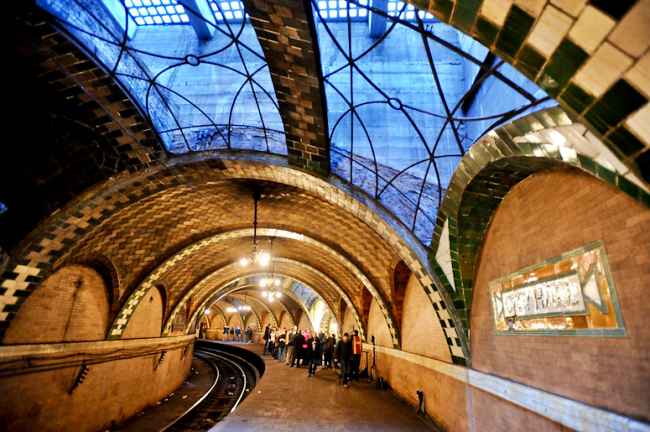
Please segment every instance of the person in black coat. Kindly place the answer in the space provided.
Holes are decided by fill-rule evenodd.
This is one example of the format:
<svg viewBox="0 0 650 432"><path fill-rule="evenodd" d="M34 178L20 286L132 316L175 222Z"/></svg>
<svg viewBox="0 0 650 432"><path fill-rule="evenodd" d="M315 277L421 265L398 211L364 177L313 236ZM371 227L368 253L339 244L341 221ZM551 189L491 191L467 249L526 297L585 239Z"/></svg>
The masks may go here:
<svg viewBox="0 0 650 432"><path fill-rule="evenodd" d="M310 377L315 375L317 367L321 364L322 350L320 341L318 337L311 337L307 342L306 357L308 360L309 369L308 370L308 376Z"/></svg>
<svg viewBox="0 0 650 432"><path fill-rule="evenodd" d="M300 367L300 361L303 360L304 365L304 352L305 348L302 346L306 343L305 338L302 332L298 331L294 337L294 357L291 364L291 367L294 367L294 363L298 367Z"/></svg>
<svg viewBox="0 0 650 432"><path fill-rule="evenodd" d="M266 325L264 332L263 338L264 342L264 348L263 355L266 354L267 351L269 346L270 336L271 330L269 325Z"/></svg>
<svg viewBox="0 0 650 432"><path fill-rule="evenodd" d="M335 346L336 344L334 335L330 335L322 344L323 353L324 361L324 368L332 368L332 361L334 353Z"/></svg>
<svg viewBox="0 0 650 432"><path fill-rule="evenodd" d="M341 367L341 371L343 384L346 389L349 385L352 365L351 366L353 348L351 340L348 333L344 333L342 338L337 345L336 352L336 357Z"/></svg>

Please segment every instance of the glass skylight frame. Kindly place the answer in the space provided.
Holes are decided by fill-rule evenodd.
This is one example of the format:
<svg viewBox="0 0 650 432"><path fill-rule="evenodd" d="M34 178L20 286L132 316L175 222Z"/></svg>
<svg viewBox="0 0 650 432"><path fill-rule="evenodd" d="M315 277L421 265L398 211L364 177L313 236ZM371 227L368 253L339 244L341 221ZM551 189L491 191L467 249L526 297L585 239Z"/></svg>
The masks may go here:
<svg viewBox="0 0 650 432"><path fill-rule="evenodd" d="M334 43L338 51L346 60L332 71L323 70L320 79L326 94L330 88L348 105L343 114L331 117L330 106L326 106L329 128L328 135L333 172L349 184L359 187L390 210L426 247L430 244L436 223L437 213L446 192L436 166L437 161L447 158L460 159L473 143L457 132L459 122L492 121L479 137L523 113L553 100L545 95L539 99L514 82L498 70L506 63L499 59L490 66L484 65L482 59L478 59L434 34L431 30L430 23L440 23L432 15L416 10L412 5L393 1L394 5L401 5L401 9L385 10L370 6L361 6L358 0L349 0L361 7L365 7L370 12L386 19L386 31L361 54L353 54L351 45L353 21L347 19L347 35ZM401 101L399 96L382 94L377 84L361 68L358 63L369 52L378 47L396 26L402 26L417 33L425 46L432 42L454 52L465 60L479 66L483 75L469 87L455 106L450 106L445 97L444 90L429 48L424 48L434 81L446 112L437 113L420 111L420 114L429 115L445 121L434 142L427 142L416 123L409 119L426 149L427 158L417 161L403 169L394 169L378 163L378 155L358 110L359 106L351 93L357 85L348 85L358 79L366 80L370 86L378 90L379 100L362 104L385 104L409 117L406 110L416 108L408 106L408 101ZM495 77L523 96L528 102L521 106L491 116L471 118L460 116L459 109L466 98L490 77ZM352 125L358 120L369 144L372 156L369 160L354 153L354 126L350 127L349 149L339 147L333 138L339 125L347 115ZM335 32L328 28L341 23L324 18L318 6L318 0L311 0L321 55L325 52L323 38L336 39ZM417 191L403 189L400 185L400 178L406 178L409 170L420 164L426 164L427 168ZM458 150L448 154L437 154L438 143L446 129L452 129ZM351 68L356 77L350 77L345 85L335 84L331 78L335 73L347 74ZM435 205L424 205L423 195L426 187L428 195L435 195ZM371 185L367 179L355 180L355 172L363 171L372 178ZM343 171L337 161L342 158L346 162L348 168ZM434 173L437 180L435 184L429 182L430 173ZM321 65L327 62L321 56ZM431 188L435 189L435 194L430 194ZM412 16L405 13L409 11L414 12Z"/></svg>
<svg viewBox="0 0 650 432"><path fill-rule="evenodd" d="M261 47L252 47L242 40L242 33L246 28L255 34L249 21L214 23L205 20L208 26L226 40L223 47L204 54L185 53L180 56L170 56L140 49L131 45L129 35L133 34L133 26L142 30L156 26L136 26L126 7L125 0L117 3L123 13L124 22L118 22L114 11L99 5L104 4L102 0L37 0L38 5L51 14L53 25L63 32L119 84L151 125L160 139L164 151L171 155L181 155L200 151L225 149L250 150L282 155L287 155L286 137L273 84L269 74L267 89L260 82L259 73L268 73L268 65ZM225 106L231 105L223 122L214 119L198 105L159 81L160 76L174 68L207 65L237 74L243 82L238 91L230 95L230 99L220 102ZM244 86L250 87L255 99L253 108L260 116L253 124L237 122L236 102ZM200 114L204 124L183 125L170 103L170 98L180 98L189 110ZM235 47L242 63L238 71L214 58L228 47ZM158 73L151 73L143 58L158 58L171 62ZM273 121L278 125L275 129L268 124L269 112L263 111L260 105L261 101L272 106ZM252 57L260 64L253 67L245 65ZM173 139L175 133L181 141ZM249 60L244 60L243 50ZM240 141L237 136L247 138ZM255 35L255 44L259 44Z"/></svg>

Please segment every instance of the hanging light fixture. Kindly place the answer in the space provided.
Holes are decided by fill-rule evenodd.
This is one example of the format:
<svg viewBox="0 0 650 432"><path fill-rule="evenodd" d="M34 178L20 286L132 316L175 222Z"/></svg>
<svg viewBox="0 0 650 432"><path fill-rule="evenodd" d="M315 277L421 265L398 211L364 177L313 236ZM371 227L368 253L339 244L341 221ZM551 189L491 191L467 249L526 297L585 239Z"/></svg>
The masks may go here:
<svg viewBox="0 0 650 432"><path fill-rule="evenodd" d="M254 263L262 267L267 267L271 261L271 254L265 250L258 249L257 232L257 225L258 203L261 198L260 190L255 190L253 194L254 205L253 234L252 251L248 255L244 256L239 259L239 265L242 267L246 267Z"/></svg>

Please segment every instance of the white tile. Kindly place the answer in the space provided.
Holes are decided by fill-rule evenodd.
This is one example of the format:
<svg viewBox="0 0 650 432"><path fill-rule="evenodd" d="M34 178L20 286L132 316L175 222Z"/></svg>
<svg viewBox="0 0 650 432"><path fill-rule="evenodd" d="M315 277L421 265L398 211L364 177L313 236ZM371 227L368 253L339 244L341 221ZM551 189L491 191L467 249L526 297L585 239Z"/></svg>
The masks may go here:
<svg viewBox="0 0 650 432"><path fill-rule="evenodd" d="M650 45L650 0L641 0L623 17L609 37L609 40L634 57L640 57Z"/></svg>
<svg viewBox="0 0 650 432"><path fill-rule="evenodd" d="M628 117L626 124L633 133L642 141L647 145L650 145L650 103L646 103L646 105Z"/></svg>
<svg viewBox="0 0 650 432"><path fill-rule="evenodd" d="M617 48L606 41L600 46L596 52L580 69L574 78L574 82L580 87L596 97L600 97L615 82L620 78L623 74L633 63L633 59Z"/></svg>
<svg viewBox="0 0 650 432"><path fill-rule="evenodd" d="M502 26L512 4L512 0L485 0L481 8L480 14L498 26Z"/></svg>
<svg viewBox="0 0 650 432"><path fill-rule="evenodd" d="M650 52L648 52L625 74L625 79L648 98L650 98Z"/></svg>
<svg viewBox="0 0 650 432"><path fill-rule="evenodd" d="M566 34L573 23L573 19L552 5L548 5L544 10L527 41L548 59Z"/></svg>
<svg viewBox="0 0 650 432"><path fill-rule="evenodd" d="M614 26L615 22L612 18L603 13L593 6L587 6L582 13L569 33L569 37L579 46L589 53L593 52L603 40Z"/></svg>
<svg viewBox="0 0 650 432"><path fill-rule="evenodd" d="M557 6L561 9L569 14L574 17L577 17L584 7L588 0L552 0L551 3Z"/></svg>

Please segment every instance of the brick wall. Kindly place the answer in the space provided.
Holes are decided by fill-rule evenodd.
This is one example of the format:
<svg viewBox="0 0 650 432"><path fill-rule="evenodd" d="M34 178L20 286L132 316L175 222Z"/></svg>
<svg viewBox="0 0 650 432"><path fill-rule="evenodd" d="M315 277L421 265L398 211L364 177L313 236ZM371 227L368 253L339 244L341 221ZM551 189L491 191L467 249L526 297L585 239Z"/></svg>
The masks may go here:
<svg viewBox="0 0 650 432"><path fill-rule="evenodd" d="M468 431L466 404L466 384L450 377L422 366L381 353L376 353L376 367L377 375L387 380L393 390L403 399L411 404L416 406L418 402L416 391L422 389L425 395L425 411L444 431ZM488 431L491 429L477 428L478 431ZM362 358L362 368L365 368L365 359ZM372 354L369 354L369 362L372 362ZM520 430L514 428L510 430Z"/></svg>
<svg viewBox="0 0 650 432"><path fill-rule="evenodd" d="M163 314L163 305L161 295L157 288L154 287L146 294L144 300L140 303L126 327L124 332L122 338L126 339L133 338L159 337L161 334Z"/></svg>
<svg viewBox="0 0 650 432"><path fill-rule="evenodd" d="M511 190L498 209L488 231L478 266L470 329L474 368L590 404L632 416L648 419L650 368L647 348L650 343L650 330L645 319L650 310L644 295L650 285L650 211L621 192L599 180L579 172L566 170L543 172L528 178ZM622 338L551 336L495 336L487 288L490 280L571 250L595 240L603 240L628 335Z"/></svg>
<svg viewBox="0 0 650 432"><path fill-rule="evenodd" d="M12 326L7 332L4 342L8 344L104 340L108 325L109 314L108 291L103 279L95 270L84 266L73 265L62 268L43 282L42 286L28 298L17 314Z"/></svg>
<svg viewBox="0 0 650 432"><path fill-rule="evenodd" d="M340 325L340 331L341 335L347 332L347 333L351 334L352 330L356 325L352 311L351 307L347 307L344 312L343 318Z"/></svg>
<svg viewBox="0 0 650 432"><path fill-rule="evenodd" d="M571 430L544 417L512 404L509 402L488 393L471 387L471 394L467 397L472 399L470 404L472 412L470 430L481 431L515 431L524 429L530 431L540 432L563 431L567 431Z"/></svg>
<svg viewBox="0 0 650 432"><path fill-rule="evenodd" d="M446 340L430 301L413 274L409 279L405 293L403 305L403 317L401 322L402 350L450 362L451 358Z"/></svg>
<svg viewBox="0 0 650 432"><path fill-rule="evenodd" d="M71 395L66 392L76 376L77 368L64 368L51 371L12 376L0 378L0 387L3 393L3 401L0 405L0 429L14 431L59 431L63 430L86 431L106 430L114 421L119 422L136 413L170 393L182 383L190 368L192 356L191 349L181 358L182 348L167 352L164 362L154 371L154 363L157 356L149 356L92 365L84 382Z"/></svg>
<svg viewBox="0 0 650 432"><path fill-rule="evenodd" d="M379 309L377 301L374 298L371 302L369 309L367 329L367 339L370 340L373 335L375 337L375 341L378 346L392 347L392 340L384 317Z"/></svg>

